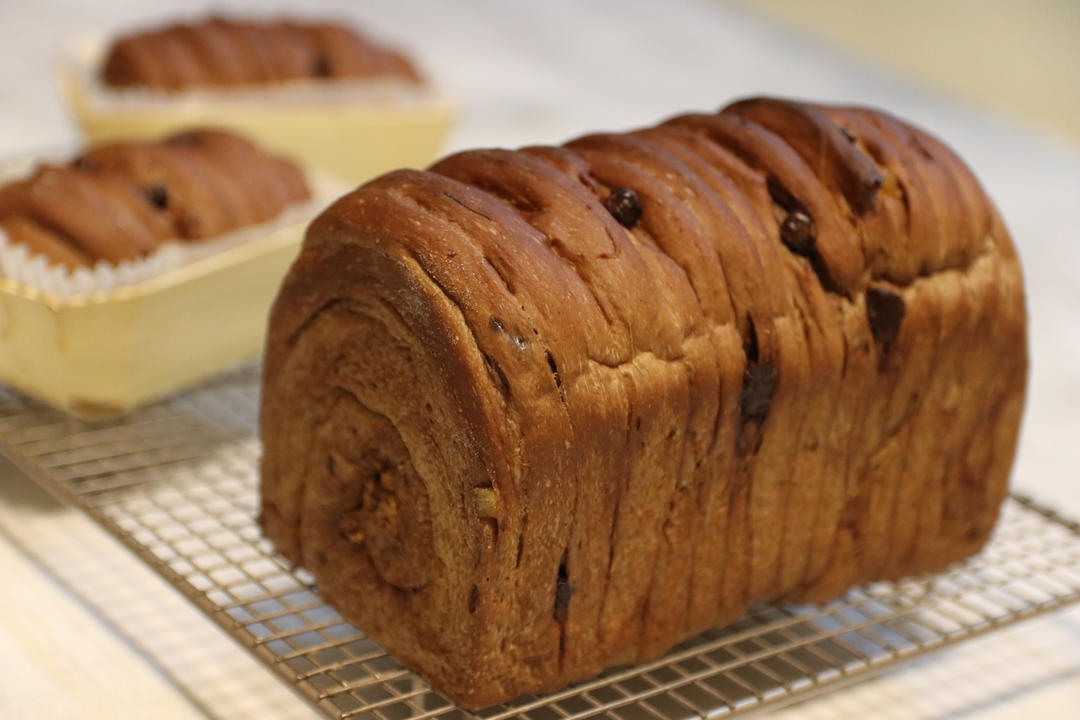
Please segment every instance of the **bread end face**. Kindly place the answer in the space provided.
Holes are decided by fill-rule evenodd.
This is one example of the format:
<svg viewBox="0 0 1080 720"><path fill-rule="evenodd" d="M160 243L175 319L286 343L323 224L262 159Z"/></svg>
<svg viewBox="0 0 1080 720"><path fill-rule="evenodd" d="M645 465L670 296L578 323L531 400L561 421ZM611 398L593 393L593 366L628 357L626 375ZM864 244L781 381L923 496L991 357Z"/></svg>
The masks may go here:
<svg viewBox="0 0 1080 720"><path fill-rule="evenodd" d="M463 350L461 313L438 290L403 243L388 243L364 229L380 225L370 217L391 211L385 200L359 193L344 198L313 225L303 251L285 281L270 319L260 423L264 452L261 465L262 527L284 556L313 573L322 594L347 617L404 663L422 669L427 677L466 703L475 680L468 677L490 640L484 621L489 605L478 597L493 539L490 501L475 488L492 488L498 428L492 428L475 383L477 360Z"/></svg>

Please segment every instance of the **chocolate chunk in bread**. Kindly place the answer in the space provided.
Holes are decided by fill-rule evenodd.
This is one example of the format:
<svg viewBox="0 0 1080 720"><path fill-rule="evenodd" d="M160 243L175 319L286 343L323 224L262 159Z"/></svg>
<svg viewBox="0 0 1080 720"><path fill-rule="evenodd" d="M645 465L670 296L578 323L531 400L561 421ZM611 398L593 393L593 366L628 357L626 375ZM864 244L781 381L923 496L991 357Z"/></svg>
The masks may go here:
<svg viewBox="0 0 1080 720"><path fill-rule="evenodd" d="M631 188L618 187L613 189L604 201L604 205L618 222L628 229L633 229L641 217L642 207L637 195Z"/></svg>
<svg viewBox="0 0 1080 720"><path fill-rule="evenodd" d="M890 348L898 332L905 313L905 305L902 296L884 287L869 287L866 292L866 305L867 317L874 340L884 353Z"/></svg>

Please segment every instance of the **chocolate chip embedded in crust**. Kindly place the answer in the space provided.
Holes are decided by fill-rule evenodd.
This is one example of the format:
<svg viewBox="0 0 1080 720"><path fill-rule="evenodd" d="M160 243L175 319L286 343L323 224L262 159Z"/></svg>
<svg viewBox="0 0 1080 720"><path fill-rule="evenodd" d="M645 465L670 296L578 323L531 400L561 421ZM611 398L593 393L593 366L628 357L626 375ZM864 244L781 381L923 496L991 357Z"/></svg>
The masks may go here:
<svg viewBox="0 0 1080 720"><path fill-rule="evenodd" d="M332 71L329 60L325 55L318 55L314 60L312 66L312 75L315 77L326 78L332 76Z"/></svg>
<svg viewBox="0 0 1080 720"><path fill-rule="evenodd" d="M813 252L816 242L813 222L808 214L800 210L792 210L780 225L780 237L784 244L795 253L806 256Z"/></svg>
<svg viewBox="0 0 1080 720"><path fill-rule="evenodd" d="M813 220L803 203L788 191L776 177L769 177L767 181L767 189L772 200L785 215L780 227L781 239L790 250L808 259L823 288L830 292L841 293L840 289L832 278L827 265L818 251Z"/></svg>
<svg viewBox="0 0 1080 720"><path fill-rule="evenodd" d="M906 306L903 297L889 289L878 287L869 287L866 292L866 309L869 325L875 342L883 353L887 351L892 345L898 333L905 314Z"/></svg>
<svg viewBox="0 0 1080 720"><path fill-rule="evenodd" d="M776 367L770 362L759 362L748 365L744 374L744 382L740 397L740 412L743 423L753 422L760 423L764 421L767 416L776 382Z"/></svg>
<svg viewBox="0 0 1080 720"><path fill-rule="evenodd" d="M640 200L634 190L624 187L617 187L612 189L608 196L604 201L604 205L615 219L626 228L631 229L636 226L641 217L643 210Z"/></svg>
<svg viewBox="0 0 1080 720"><path fill-rule="evenodd" d="M565 623L567 617L568 609L573 589L569 582L566 560L566 555L564 552L564 560L559 564L556 586L554 605L554 616L557 622L561 623Z"/></svg>
<svg viewBox="0 0 1080 720"><path fill-rule="evenodd" d="M564 622L566 613L568 608L572 592L572 589L568 582L558 581L556 585L556 590L554 608L555 617L560 622Z"/></svg>
<svg viewBox="0 0 1080 720"><path fill-rule="evenodd" d="M166 187L160 184L155 184L142 188L142 191L149 203L159 210L164 210L168 208L169 202L169 195Z"/></svg>
<svg viewBox="0 0 1080 720"><path fill-rule="evenodd" d="M843 126L839 126L839 128L844 137L850 142L854 144L857 140L856 136L849 130Z"/></svg>
<svg viewBox="0 0 1080 720"><path fill-rule="evenodd" d="M743 348L748 365L757 363L760 355L759 342L756 329L756 325L753 316L748 316L746 320L747 326L745 337L743 339Z"/></svg>
<svg viewBox="0 0 1080 720"><path fill-rule="evenodd" d="M776 382L776 370L771 362L759 360L760 351L755 322L752 317L748 319L748 327L743 342L746 359L746 367L739 402L740 412L736 446L740 453L755 453L760 446L762 438L761 426L767 416Z"/></svg>

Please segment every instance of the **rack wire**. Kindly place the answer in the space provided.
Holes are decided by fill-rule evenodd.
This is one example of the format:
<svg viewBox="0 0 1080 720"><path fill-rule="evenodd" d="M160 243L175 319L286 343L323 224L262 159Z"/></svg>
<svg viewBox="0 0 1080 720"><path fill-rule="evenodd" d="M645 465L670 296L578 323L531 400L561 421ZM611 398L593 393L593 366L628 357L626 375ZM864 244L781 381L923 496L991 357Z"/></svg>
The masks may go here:
<svg viewBox="0 0 1080 720"><path fill-rule="evenodd" d="M155 569L308 700L330 717L387 720L472 718L438 694L320 599L310 574L292 569L261 536L256 523L258 446L255 431L260 371L248 367L120 419L94 423L81 422L9 391L0 391L0 450L54 494L84 510ZM680 645L656 662L610 671L598 678L544 697L527 696L476 714L485 720L519 717L535 720L598 717L644 720L723 717L788 704L870 676L897 663L1080 600L1080 525L1022 496L1013 495L990 545L977 557L935 578L864 586L825 606L759 605L731 626L707 632Z"/></svg>

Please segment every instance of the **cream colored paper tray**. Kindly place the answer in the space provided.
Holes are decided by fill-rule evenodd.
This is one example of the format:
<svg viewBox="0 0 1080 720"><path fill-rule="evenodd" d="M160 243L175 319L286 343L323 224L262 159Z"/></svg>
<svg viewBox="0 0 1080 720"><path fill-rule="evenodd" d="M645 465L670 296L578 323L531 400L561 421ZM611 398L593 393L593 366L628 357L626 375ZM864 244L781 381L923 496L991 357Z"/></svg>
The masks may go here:
<svg viewBox="0 0 1080 720"><path fill-rule="evenodd" d="M213 374L257 357L261 353L268 311L281 280L297 252L307 221L297 221L237 246L144 281L101 294L65 299L50 296L8 279L0 279L0 381L80 417L89 418L117 414L197 382Z"/></svg>

